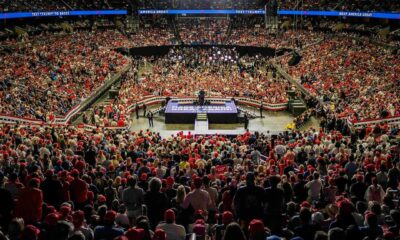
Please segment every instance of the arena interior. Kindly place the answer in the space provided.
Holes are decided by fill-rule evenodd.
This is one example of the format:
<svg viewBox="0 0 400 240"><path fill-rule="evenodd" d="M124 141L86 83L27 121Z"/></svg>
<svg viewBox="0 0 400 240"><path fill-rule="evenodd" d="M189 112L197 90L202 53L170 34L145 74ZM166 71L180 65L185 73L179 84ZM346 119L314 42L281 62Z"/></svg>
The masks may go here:
<svg viewBox="0 0 400 240"><path fill-rule="evenodd" d="M400 0L82 0L0 0L0 240L345 240L400 239Z"/></svg>

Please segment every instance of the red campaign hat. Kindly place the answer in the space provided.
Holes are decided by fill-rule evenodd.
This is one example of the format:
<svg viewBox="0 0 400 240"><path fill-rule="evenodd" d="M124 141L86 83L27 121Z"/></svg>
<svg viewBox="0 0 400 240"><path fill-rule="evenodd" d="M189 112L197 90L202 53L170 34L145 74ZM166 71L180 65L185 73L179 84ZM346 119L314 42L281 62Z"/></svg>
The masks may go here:
<svg viewBox="0 0 400 240"><path fill-rule="evenodd" d="M106 201L106 197L103 195L98 195L98 198L97 199L99 203L105 203Z"/></svg>
<svg viewBox="0 0 400 240"><path fill-rule="evenodd" d="M204 219L197 219L195 222L195 224L205 225L205 223Z"/></svg>
<svg viewBox="0 0 400 240"><path fill-rule="evenodd" d="M59 173L60 177L65 178L69 177L68 176L68 172L64 170Z"/></svg>
<svg viewBox="0 0 400 240"><path fill-rule="evenodd" d="M73 221L74 225L79 225L83 224L85 218L84 217L84 212L80 210L76 211L75 211L72 216L73 217Z"/></svg>
<svg viewBox="0 0 400 240"><path fill-rule="evenodd" d="M48 177L50 177L54 175L54 171L50 169L49 169L45 172L45 176Z"/></svg>
<svg viewBox="0 0 400 240"><path fill-rule="evenodd" d="M138 228L130 228L125 234L125 235L128 239L129 240L140 240L144 239L145 235L145 233L144 229Z"/></svg>
<svg viewBox="0 0 400 240"><path fill-rule="evenodd" d="M47 225L52 226L56 225L59 219L59 216L55 213L50 213L52 214L48 214L45 218L45 220L44 220Z"/></svg>
<svg viewBox="0 0 400 240"><path fill-rule="evenodd" d="M228 224L232 222L233 220L233 215L230 211L226 211L224 212L223 212L222 216L222 220L223 224L227 225Z"/></svg>
<svg viewBox="0 0 400 240"><path fill-rule="evenodd" d="M193 182L195 186L200 187L202 184L202 179L199 177L195 177Z"/></svg>
<svg viewBox="0 0 400 240"><path fill-rule="evenodd" d="M79 171L77 169L73 169L70 174L71 175L75 177L79 176Z"/></svg>
<svg viewBox="0 0 400 240"><path fill-rule="evenodd" d="M145 181L147 180L147 173L142 173L140 177L140 180Z"/></svg>
<svg viewBox="0 0 400 240"><path fill-rule="evenodd" d="M66 216L70 214L71 212L71 208L68 206L62 206L60 209L60 214L61 212L62 216Z"/></svg>
<svg viewBox="0 0 400 240"><path fill-rule="evenodd" d="M172 186L174 183L174 178L170 176L165 180L167 181L167 185Z"/></svg>
<svg viewBox="0 0 400 240"><path fill-rule="evenodd" d="M195 224L193 227L193 233L197 234L195 235L205 236L206 232L206 228L204 224Z"/></svg>
<svg viewBox="0 0 400 240"><path fill-rule="evenodd" d="M249 227L249 229L250 235L254 235L259 233L263 233L265 232L265 228L263 222L260 220L254 219L250 222Z"/></svg>
<svg viewBox="0 0 400 240"><path fill-rule="evenodd" d="M307 201L303 201L300 205L301 208L311 208L311 204Z"/></svg>
<svg viewBox="0 0 400 240"><path fill-rule="evenodd" d="M40 230L34 226L32 225L28 225L24 227L24 229L21 234L21 239L26 240L33 240L37 239L40 233Z"/></svg>
<svg viewBox="0 0 400 240"><path fill-rule="evenodd" d="M124 173L124 177L126 178L132 175L129 173L131 172L127 171L125 172Z"/></svg>
<svg viewBox="0 0 400 240"><path fill-rule="evenodd" d="M153 240L166 240L167 234L166 236L166 232L162 229L156 229L154 233Z"/></svg>
<svg viewBox="0 0 400 240"><path fill-rule="evenodd" d="M107 212L105 216L104 219L106 221L114 222L117 214L115 211L110 211L112 210L108 211Z"/></svg>
<svg viewBox="0 0 400 240"><path fill-rule="evenodd" d="M167 221L175 221L175 212L171 209L169 209L165 211L164 216L164 220Z"/></svg>

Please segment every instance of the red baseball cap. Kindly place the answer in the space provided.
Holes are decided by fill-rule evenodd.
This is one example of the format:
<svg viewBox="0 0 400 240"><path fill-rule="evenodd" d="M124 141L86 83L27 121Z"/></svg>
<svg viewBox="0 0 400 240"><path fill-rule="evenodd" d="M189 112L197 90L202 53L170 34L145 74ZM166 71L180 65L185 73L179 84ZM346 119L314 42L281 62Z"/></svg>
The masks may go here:
<svg viewBox="0 0 400 240"><path fill-rule="evenodd" d="M257 219L253 219L250 223L249 225L249 229L250 235L254 235L253 236L260 233L264 233L265 231L264 225L262 221Z"/></svg>
<svg viewBox="0 0 400 240"><path fill-rule="evenodd" d="M38 239L39 233L40 235L40 230L34 226L32 225L28 225L24 227L24 229L21 234L21 239L24 240L34 240Z"/></svg>
<svg viewBox="0 0 400 240"><path fill-rule="evenodd" d="M228 224L232 222L233 220L233 214L229 211L225 211L222 216L222 220L223 224L227 225Z"/></svg>
<svg viewBox="0 0 400 240"><path fill-rule="evenodd" d="M175 221L175 212L171 209L169 209L165 211L164 216L164 220L167 221Z"/></svg>
<svg viewBox="0 0 400 240"><path fill-rule="evenodd" d="M85 218L84 217L84 212L80 210L76 211L75 211L72 216L73 218L73 223L75 226L79 226L83 224Z"/></svg>
<svg viewBox="0 0 400 240"><path fill-rule="evenodd" d="M128 239L129 240L140 240L144 239L145 235L145 233L144 229L138 228L130 228L125 234L125 235Z"/></svg>
<svg viewBox="0 0 400 240"><path fill-rule="evenodd" d="M167 181L167 185L172 186L174 183L174 178L170 176L165 180Z"/></svg>
<svg viewBox="0 0 400 240"><path fill-rule="evenodd" d="M154 233L153 240L166 240L167 234L166 236L166 232L162 229L156 229L156 231Z"/></svg>
<svg viewBox="0 0 400 240"><path fill-rule="evenodd" d="M117 214L115 211L107 211L106 216L105 214L104 220L113 222L113 220L114 222Z"/></svg>
<svg viewBox="0 0 400 240"><path fill-rule="evenodd" d="M140 177L140 180L145 181L147 180L147 173L142 173Z"/></svg>

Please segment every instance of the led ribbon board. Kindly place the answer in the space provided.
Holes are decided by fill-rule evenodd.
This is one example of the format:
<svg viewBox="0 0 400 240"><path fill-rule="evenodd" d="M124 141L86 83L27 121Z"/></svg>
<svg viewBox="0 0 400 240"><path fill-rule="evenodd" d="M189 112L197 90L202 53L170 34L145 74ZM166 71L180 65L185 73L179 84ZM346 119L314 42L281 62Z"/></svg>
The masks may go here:
<svg viewBox="0 0 400 240"><path fill-rule="evenodd" d="M46 17L54 17L75 16L84 16L105 15L127 15L127 10L79 10L77 11L52 11L30 12L14 12L0 13L0 19L8 19L25 18Z"/></svg>
<svg viewBox="0 0 400 240"><path fill-rule="evenodd" d="M278 10L278 15L292 15L315 16L338 17L352 17L371 18L394 19L400 20L400 13L395 13L373 12L359 12L337 11L306 11L284 10ZM176 15L185 14L226 14L230 15L243 14L247 14L264 15L266 10L182 10L170 9L168 10L139 10L139 15L158 14Z"/></svg>

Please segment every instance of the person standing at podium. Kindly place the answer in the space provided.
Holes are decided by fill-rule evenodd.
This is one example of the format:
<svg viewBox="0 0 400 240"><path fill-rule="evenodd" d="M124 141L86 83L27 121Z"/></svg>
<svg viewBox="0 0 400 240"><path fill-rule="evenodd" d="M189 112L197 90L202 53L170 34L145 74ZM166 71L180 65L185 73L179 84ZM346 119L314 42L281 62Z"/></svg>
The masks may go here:
<svg viewBox="0 0 400 240"><path fill-rule="evenodd" d="M205 104L205 94L206 94L204 90L203 89L199 91L199 96L198 94L199 100L199 105L202 106Z"/></svg>

